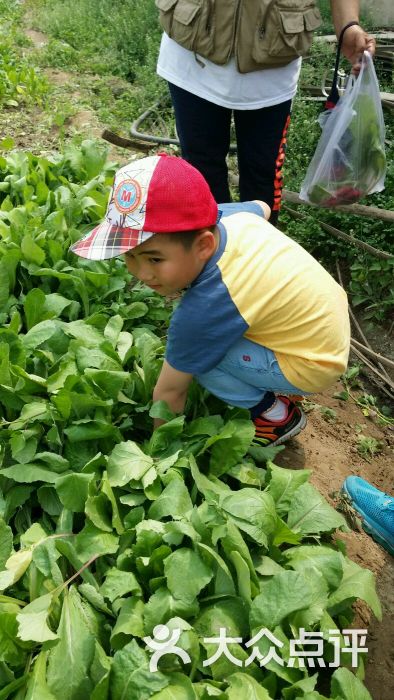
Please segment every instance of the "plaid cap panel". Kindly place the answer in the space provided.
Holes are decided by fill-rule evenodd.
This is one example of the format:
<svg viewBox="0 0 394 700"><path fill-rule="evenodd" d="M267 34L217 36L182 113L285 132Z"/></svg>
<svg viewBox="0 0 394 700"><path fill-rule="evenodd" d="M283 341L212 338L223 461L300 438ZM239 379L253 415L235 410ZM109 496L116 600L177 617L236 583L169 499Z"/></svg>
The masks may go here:
<svg viewBox="0 0 394 700"><path fill-rule="evenodd" d="M138 230L127 227L121 227L107 222L103 222L84 237L71 246L70 250L81 257L93 260L103 260L118 256L139 245L151 237L153 233Z"/></svg>

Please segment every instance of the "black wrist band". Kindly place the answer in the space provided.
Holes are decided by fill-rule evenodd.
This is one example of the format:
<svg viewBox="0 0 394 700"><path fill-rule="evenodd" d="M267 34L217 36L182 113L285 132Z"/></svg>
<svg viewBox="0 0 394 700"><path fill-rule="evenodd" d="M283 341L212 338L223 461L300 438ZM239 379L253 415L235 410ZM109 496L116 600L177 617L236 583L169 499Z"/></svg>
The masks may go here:
<svg viewBox="0 0 394 700"><path fill-rule="evenodd" d="M330 93L325 104L325 109L333 108L340 98L337 87L337 80L340 57L340 53L344 34L347 29L352 26L356 25L360 26L358 21L354 20L345 25L342 29L338 38L338 42L334 72L334 74L331 88Z"/></svg>
<svg viewBox="0 0 394 700"><path fill-rule="evenodd" d="M342 44L344 34L346 30L350 27L355 25L360 26L358 21L354 20L345 25L341 31L339 36L338 39L338 50L339 52Z"/></svg>

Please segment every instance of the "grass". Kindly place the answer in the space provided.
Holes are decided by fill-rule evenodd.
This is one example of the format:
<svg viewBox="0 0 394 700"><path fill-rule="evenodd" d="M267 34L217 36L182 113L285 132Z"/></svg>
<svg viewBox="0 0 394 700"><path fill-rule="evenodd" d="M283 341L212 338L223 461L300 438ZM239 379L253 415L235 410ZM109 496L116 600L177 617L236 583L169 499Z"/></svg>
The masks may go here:
<svg viewBox="0 0 394 700"><path fill-rule="evenodd" d="M0 51L16 64L29 67L33 72L23 76L24 80L8 86L6 98L24 106L24 115L16 106L8 105L0 119L5 135L23 132L29 117L37 131L37 149L48 147L62 148L65 141L76 133L72 126L73 115L82 110L92 110L101 124L127 135L131 122L149 106L166 90L165 83L156 76L155 66L161 34L154 0L130 0L127 4L118 0L39 0L26 0L22 7L14 0L0 0L0 17L3 21L3 37L8 33ZM392 267L390 262L379 260L322 232L317 220L322 220L381 249L392 250L392 227L383 222L340 214L330 211L300 207L308 216L308 220L295 220L285 210L281 216L281 227L302 244L334 274L335 260L339 260L346 283L354 303L359 310L363 309L367 323L390 322L394 300L391 281ZM284 171L286 188L298 191L320 133L317 119L322 103L307 100L303 84L320 85L325 72L330 71L334 63L335 45L315 43L308 59L304 61L299 91L294 103ZM368 197L365 203L388 209L394 209L394 161L393 156L394 114L386 112L388 169L385 192ZM34 50L21 31L21 12L29 26L46 33L50 41L46 47ZM49 70L67 71L70 77L61 85L49 86L42 74ZM328 0L320 0L319 5L324 20L320 33L333 33ZM378 67L382 89L390 90L390 76ZM368 29L374 28L371 18L363 15L361 24ZM162 119L173 119L165 114ZM18 83L23 89L18 93Z"/></svg>
<svg viewBox="0 0 394 700"><path fill-rule="evenodd" d="M53 59L51 59L51 52L47 50L47 60L55 60L58 65L62 52L69 66L73 65L77 54L79 69L92 71L96 73L117 75L133 83L139 78L141 69L154 67L160 32L154 0L131 0L127 3L116 0L81 0L77 3L72 0L53 1L49 0L28 0L27 5L38 28L47 33L58 41Z"/></svg>

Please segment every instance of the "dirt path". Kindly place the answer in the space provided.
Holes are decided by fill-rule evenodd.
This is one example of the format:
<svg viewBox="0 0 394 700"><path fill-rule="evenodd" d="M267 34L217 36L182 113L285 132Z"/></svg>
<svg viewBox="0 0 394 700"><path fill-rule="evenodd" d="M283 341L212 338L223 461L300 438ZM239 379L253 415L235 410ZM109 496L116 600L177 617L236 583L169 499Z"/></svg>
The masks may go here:
<svg viewBox="0 0 394 700"><path fill-rule="evenodd" d="M343 389L340 383L328 393L313 396L313 401L337 412L335 421L326 420L318 406L308 414L308 427L274 460L281 466L312 469L311 481L333 506L337 505L333 494L339 491L345 478L352 474L360 476L386 492L393 494L393 455L394 433L388 429L379 428L370 418L364 416L358 406L350 401L345 402L332 397L334 393ZM369 650L365 682L374 700L387 700L394 696L394 559L368 535L363 530L339 535L346 544L348 555L361 566L371 569L377 577L378 590L383 610L383 619L380 623L370 615L369 609L363 604L357 606L357 619L361 626L369 630L367 643ZM357 437L356 426L361 426L364 434L381 441L383 445L382 451L368 462L357 453Z"/></svg>

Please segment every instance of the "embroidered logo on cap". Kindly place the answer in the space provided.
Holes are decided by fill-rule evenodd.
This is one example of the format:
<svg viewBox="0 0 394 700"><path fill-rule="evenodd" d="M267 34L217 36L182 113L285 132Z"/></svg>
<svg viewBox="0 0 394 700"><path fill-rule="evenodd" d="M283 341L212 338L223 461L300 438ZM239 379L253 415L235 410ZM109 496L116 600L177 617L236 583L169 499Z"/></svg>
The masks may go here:
<svg viewBox="0 0 394 700"><path fill-rule="evenodd" d="M140 205L142 197L141 189L138 182L132 179L123 180L117 187L114 193L114 200L115 206L121 213L129 213L135 210Z"/></svg>

